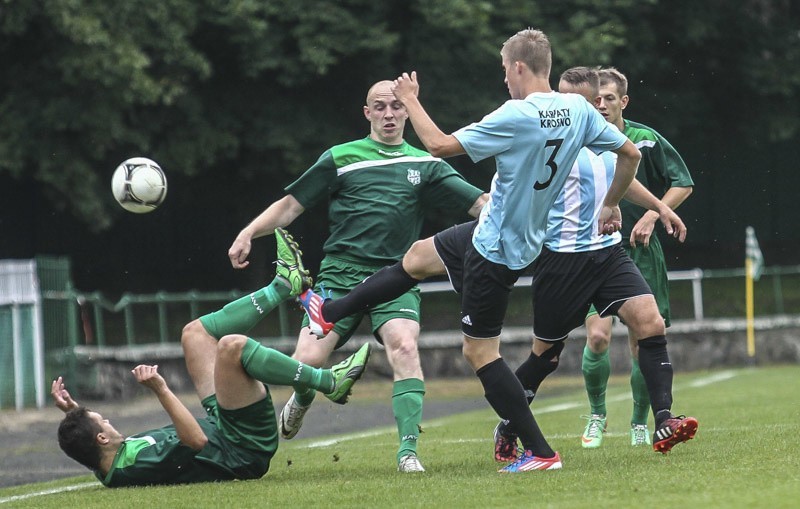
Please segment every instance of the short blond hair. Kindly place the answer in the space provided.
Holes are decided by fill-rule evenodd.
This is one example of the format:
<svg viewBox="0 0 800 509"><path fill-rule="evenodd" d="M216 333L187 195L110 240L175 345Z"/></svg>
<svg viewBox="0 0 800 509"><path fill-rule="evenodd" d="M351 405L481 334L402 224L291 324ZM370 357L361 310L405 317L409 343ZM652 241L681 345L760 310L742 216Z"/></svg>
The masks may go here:
<svg viewBox="0 0 800 509"><path fill-rule="evenodd" d="M531 71L536 76L547 78L550 74L552 62L551 46L548 37L542 31L530 28L517 33L506 41L503 45L501 51L501 55L508 61L513 63L518 61L524 63Z"/></svg>
<svg viewBox="0 0 800 509"><path fill-rule="evenodd" d="M590 89L594 96L598 96L600 83L598 72L596 69L583 66L577 66L566 70L560 75L560 80L575 87L587 86Z"/></svg>
<svg viewBox="0 0 800 509"><path fill-rule="evenodd" d="M620 97L627 95L628 85L628 81L625 75L614 67L599 69L598 73L600 78L600 87L611 84L616 85Z"/></svg>

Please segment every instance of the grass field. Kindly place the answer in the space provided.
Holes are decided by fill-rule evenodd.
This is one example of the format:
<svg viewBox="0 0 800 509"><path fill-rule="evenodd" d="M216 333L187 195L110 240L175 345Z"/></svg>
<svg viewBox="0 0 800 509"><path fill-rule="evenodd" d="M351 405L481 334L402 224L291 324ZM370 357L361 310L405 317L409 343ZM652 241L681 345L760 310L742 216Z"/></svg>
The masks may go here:
<svg viewBox="0 0 800 509"><path fill-rule="evenodd" d="M701 423L696 438L663 456L647 448L633 448L628 445L629 391L625 378L614 378L609 389L609 432L602 448L584 451L579 443L586 403L579 379L554 377L542 390L534 406L537 419L554 448L562 454L564 470L510 475L498 474L492 455L491 431L497 419L489 409L423 422L420 452L428 472L416 475L398 475L393 460L397 441L395 428L385 428L355 435L283 442L267 475L259 481L112 490L95 485L91 476L0 490L0 506L54 508L74 507L135 508L166 507L441 507L478 508L511 506L569 508L719 507L724 508L752 507L797 508L800 497L800 447L795 439L800 433L800 365L679 374L675 377L675 411L696 416ZM428 405L458 389L439 390L436 380L430 382ZM478 385L466 384L462 390L480 393ZM359 411L357 398L351 404L351 411Z"/></svg>

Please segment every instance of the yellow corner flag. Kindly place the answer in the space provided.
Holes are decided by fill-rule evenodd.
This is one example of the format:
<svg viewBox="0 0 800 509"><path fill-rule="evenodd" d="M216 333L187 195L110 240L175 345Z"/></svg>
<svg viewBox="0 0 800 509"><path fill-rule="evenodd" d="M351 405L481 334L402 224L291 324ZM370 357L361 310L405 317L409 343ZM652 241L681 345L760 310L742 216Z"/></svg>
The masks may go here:
<svg viewBox="0 0 800 509"><path fill-rule="evenodd" d="M763 271L763 257L753 228L749 226L746 229L746 253L745 268L746 290L746 317L747 349L748 357L754 361L755 353L754 324L754 310L753 281L758 281Z"/></svg>

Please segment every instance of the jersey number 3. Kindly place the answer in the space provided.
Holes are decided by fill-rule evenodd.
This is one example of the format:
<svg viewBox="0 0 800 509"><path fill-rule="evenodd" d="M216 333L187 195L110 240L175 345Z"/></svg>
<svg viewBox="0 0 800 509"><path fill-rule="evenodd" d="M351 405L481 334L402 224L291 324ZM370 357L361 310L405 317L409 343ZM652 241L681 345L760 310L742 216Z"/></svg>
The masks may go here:
<svg viewBox="0 0 800 509"><path fill-rule="evenodd" d="M541 190L547 188L551 183L558 168L555 159L558 152L564 140L562 139L554 139L550 140L547 140L545 144L545 148L552 147L553 149L545 165L550 169L550 175L546 182L542 182L537 181L534 185L534 190Z"/></svg>

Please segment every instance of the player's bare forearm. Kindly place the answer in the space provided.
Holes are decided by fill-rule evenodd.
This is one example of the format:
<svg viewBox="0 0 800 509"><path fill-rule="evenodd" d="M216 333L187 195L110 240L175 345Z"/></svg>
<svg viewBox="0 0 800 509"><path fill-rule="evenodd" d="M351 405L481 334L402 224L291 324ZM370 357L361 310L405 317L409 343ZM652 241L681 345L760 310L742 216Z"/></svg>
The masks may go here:
<svg viewBox="0 0 800 509"><path fill-rule="evenodd" d="M167 386L166 382L157 371L158 366L140 365L131 370L137 381L144 386L149 388L157 397L160 403L169 416L176 429L179 440L185 445L197 451L201 450L209 440L197 421L188 409Z"/></svg>
<svg viewBox="0 0 800 509"><path fill-rule="evenodd" d="M484 193L478 197L472 206L468 211L468 214L473 217L478 217L484 205L488 201L489 197L488 193Z"/></svg>
<svg viewBox="0 0 800 509"><path fill-rule="evenodd" d="M668 189L661 199L661 201L674 210L678 208L692 193L693 189L692 187L673 187Z"/></svg>
<svg viewBox="0 0 800 509"><path fill-rule="evenodd" d="M616 150L617 158L614 177L605 198L604 205L611 207L616 207L625 194L634 178L641 156L641 152L628 139L623 146Z"/></svg>
<svg viewBox="0 0 800 509"><path fill-rule="evenodd" d="M249 263L247 259L252 248L251 244L252 240L273 233L276 228L287 226L306 209L291 195L287 195L281 199L273 203L240 231L228 251L229 258L233 267L239 269L247 267Z"/></svg>
<svg viewBox="0 0 800 509"><path fill-rule="evenodd" d="M634 178L624 196L624 199L634 204L658 213L665 204L654 195L642 184Z"/></svg>
<svg viewBox="0 0 800 509"><path fill-rule="evenodd" d="M457 138L441 131L424 109L417 96L419 88L416 73L412 71L411 75L404 73L394 81L393 92L396 98L404 103L415 132L428 151L435 157L449 157L466 153Z"/></svg>
<svg viewBox="0 0 800 509"><path fill-rule="evenodd" d="M158 394L159 401L169 416L175 426L178 437L181 442L194 450L199 451L205 446L208 441L207 437L198 423L186 406L179 400L172 391L167 388Z"/></svg>

